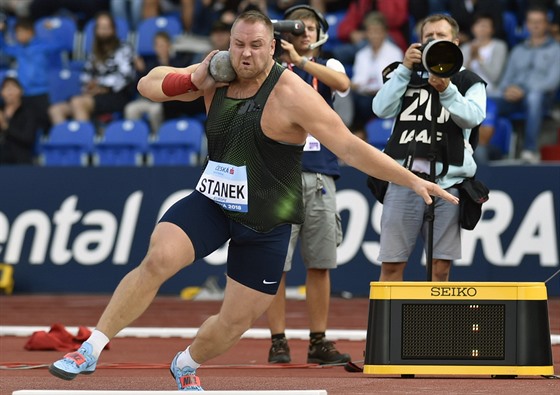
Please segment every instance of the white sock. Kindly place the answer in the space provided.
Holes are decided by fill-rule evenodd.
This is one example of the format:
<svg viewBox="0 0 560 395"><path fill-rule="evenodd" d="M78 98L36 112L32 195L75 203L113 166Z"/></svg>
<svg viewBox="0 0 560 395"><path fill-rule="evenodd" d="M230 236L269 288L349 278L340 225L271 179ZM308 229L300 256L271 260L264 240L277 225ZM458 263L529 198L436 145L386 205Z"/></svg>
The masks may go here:
<svg viewBox="0 0 560 395"><path fill-rule="evenodd" d="M177 360L177 364L179 368L189 367L195 370L201 365L195 361L194 360L191 356L189 348L191 347L189 346L188 346L185 351L182 352L179 356Z"/></svg>
<svg viewBox="0 0 560 395"><path fill-rule="evenodd" d="M102 351L109 342L109 338L104 334L100 331L95 329L87 340L87 342L92 345L93 349L92 354L98 359Z"/></svg>

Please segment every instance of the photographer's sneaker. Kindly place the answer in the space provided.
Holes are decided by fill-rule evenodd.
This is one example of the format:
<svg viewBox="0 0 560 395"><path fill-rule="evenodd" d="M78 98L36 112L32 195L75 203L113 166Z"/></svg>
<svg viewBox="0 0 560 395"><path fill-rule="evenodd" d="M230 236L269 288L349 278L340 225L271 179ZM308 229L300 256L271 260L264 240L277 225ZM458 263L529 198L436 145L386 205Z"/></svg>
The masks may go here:
<svg viewBox="0 0 560 395"><path fill-rule="evenodd" d="M309 344L308 356L307 363L314 363L322 365L336 364L340 364L345 363L351 361L350 355L345 353L341 354L334 346L334 342L324 339L320 342L313 344Z"/></svg>
<svg viewBox="0 0 560 395"><path fill-rule="evenodd" d="M189 367L179 368L177 365L177 360L182 351L174 357L170 367L170 371L172 375L175 379L178 386L178 391L204 391L201 386L199 378L196 375L196 370Z"/></svg>
<svg viewBox="0 0 560 395"><path fill-rule="evenodd" d="M92 353L93 348L88 342L84 342L80 348L77 351L66 354L63 358L50 365L49 372L56 377L66 380L72 380L79 374L91 374L96 370L97 358L94 357Z"/></svg>
<svg viewBox="0 0 560 395"><path fill-rule="evenodd" d="M291 363L290 350L286 337L279 339L273 339L271 347L269 351L268 362L271 363Z"/></svg>
<svg viewBox="0 0 560 395"><path fill-rule="evenodd" d="M538 152L529 150L523 150L520 155L520 158L523 163L532 164L538 164L540 161L540 156Z"/></svg>

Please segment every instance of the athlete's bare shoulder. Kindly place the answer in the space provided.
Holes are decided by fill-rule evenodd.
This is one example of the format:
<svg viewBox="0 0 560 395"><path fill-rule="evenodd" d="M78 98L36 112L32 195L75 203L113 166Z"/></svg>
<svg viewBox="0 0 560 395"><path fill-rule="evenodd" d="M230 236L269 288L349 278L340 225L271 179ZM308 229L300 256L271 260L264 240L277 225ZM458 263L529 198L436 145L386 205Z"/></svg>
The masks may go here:
<svg viewBox="0 0 560 395"><path fill-rule="evenodd" d="M300 124L301 111L305 104L300 94L301 90L306 90L308 86L303 80L294 73L289 71L283 72L271 93L264 108L261 123L263 130L267 136L275 140L295 144L302 144L305 140L306 133Z"/></svg>

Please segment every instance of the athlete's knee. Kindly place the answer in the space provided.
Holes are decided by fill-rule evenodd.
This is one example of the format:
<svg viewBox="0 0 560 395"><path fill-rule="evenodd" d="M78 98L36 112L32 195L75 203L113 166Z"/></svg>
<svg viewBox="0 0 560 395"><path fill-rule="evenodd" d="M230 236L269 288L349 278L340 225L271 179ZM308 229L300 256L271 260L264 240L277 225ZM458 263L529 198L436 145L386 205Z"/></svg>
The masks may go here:
<svg viewBox="0 0 560 395"><path fill-rule="evenodd" d="M147 271L149 275L164 281L171 277L181 269L185 264L185 258L181 256L178 256L177 252L163 243L152 242L145 257L144 258L140 266L141 269Z"/></svg>

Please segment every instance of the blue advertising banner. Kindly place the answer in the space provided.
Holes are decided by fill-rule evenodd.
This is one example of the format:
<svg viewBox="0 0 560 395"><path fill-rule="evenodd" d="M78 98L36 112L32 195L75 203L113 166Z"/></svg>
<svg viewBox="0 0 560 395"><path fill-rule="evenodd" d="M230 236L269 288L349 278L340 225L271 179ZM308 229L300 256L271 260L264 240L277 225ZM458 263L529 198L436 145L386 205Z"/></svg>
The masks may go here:
<svg viewBox="0 0 560 395"><path fill-rule="evenodd" d="M158 219L171 204L192 191L202 171L196 167L145 167L129 168L111 167L63 168L4 166L0 168L2 188L0 195L0 261L14 265L15 293L111 293L124 275L139 263L147 250L150 234ZM483 217L474 231L463 231L463 258L453 264L451 281L467 281L544 282L559 269L560 183L560 166L537 166L496 166L479 168L478 175L490 188L490 199L483 207ZM366 176L353 168L343 167L341 177L337 182L337 204L343 220L344 239L338 250L339 267L332 272L332 293L348 293L359 296L368 296L370 282L379 279L378 257L381 207L366 188ZM166 294L178 294L184 287L201 285L213 275L224 285L226 246L211 255L183 270L163 285L160 292ZM419 243L406 268L405 280L426 281L424 255ZM298 256L288 278L288 285L300 285L305 283L305 272ZM560 276L556 276L546 283L549 295L560 296Z"/></svg>

